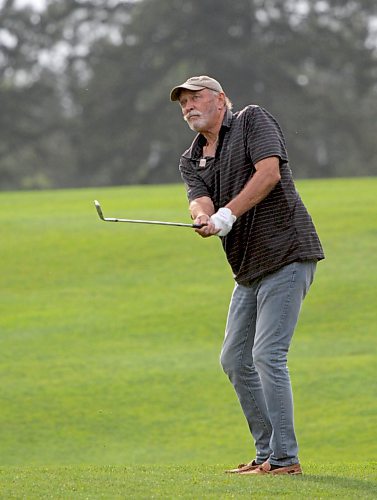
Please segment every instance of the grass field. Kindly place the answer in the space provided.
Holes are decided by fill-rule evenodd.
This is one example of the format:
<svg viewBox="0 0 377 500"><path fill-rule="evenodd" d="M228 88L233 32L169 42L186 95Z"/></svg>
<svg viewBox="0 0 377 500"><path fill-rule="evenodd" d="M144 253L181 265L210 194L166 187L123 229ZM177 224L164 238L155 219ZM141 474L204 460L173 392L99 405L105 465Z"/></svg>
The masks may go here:
<svg viewBox="0 0 377 500"><path fill-rule="evenodd" d="M254 449L235 396L218 362L229 298L234 285L217 237L204 241L187 228L102 223L97 217L92 200L98 197L107 216L183 221L189 221L183 186L162 186L9 193L0 193L0 354L1 389L0 432L0 498L119 498L123 497L158 498L264 498L274 496L320 498L377 498L377 336L377 178L300 181L297 186L314 219L328 258L319 264L315 283L305 302L290 354L290 368L295 394L296 428L300 444L300 458L306 474L301 478L231 478L222 473L223 468L253 458Z"/></svg>

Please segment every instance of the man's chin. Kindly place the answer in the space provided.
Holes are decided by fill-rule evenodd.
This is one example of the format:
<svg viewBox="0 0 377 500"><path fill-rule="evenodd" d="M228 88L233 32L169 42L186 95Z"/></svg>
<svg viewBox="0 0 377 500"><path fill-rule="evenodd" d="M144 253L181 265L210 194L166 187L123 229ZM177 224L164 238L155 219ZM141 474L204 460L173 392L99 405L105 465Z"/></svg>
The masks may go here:
<svg viewBox="0 0 377 500"><path fill-rule="evenodd" d="M194 120L192 121L188 121L188 126L189 124L190 129L196 132L201 132L203 129L203 125L204 125L201 120Z"/></svg>

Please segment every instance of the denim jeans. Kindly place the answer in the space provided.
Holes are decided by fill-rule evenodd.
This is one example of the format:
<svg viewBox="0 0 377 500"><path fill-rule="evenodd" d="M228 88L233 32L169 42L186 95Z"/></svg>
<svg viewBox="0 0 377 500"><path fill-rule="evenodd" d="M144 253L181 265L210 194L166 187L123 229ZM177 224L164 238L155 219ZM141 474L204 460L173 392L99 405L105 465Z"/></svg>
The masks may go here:
<svg viewBox="0 0 377 500"><path fill-rule="evenodd" d="M293 334L299 315L301 304L313 280L316 267L316 261L290 263L275 272L254 281L247 286L235 285L229 309L224 342L221 354L221 364L233 385L255 442L257 463L262 463L268 459L271 464L285 466L298 463L298 447L294 429L293 402L290 378L287 366L287 356Z"/></svg>

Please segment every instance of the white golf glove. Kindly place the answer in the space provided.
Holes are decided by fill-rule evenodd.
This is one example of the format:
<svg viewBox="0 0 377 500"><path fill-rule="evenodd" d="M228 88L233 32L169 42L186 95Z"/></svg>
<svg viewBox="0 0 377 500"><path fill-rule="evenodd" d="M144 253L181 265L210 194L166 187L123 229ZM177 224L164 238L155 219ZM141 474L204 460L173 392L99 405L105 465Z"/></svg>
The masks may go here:
<svg viewBox="0 0 377 500"><path fill-rule="evenodd" d="M221 207L215 214L210 217L210 221L214 224L215 228L221 230L216 234L219 236L226 236L231 230L233 225L236 220L236 216L234 216L229 208Z"/></svg>

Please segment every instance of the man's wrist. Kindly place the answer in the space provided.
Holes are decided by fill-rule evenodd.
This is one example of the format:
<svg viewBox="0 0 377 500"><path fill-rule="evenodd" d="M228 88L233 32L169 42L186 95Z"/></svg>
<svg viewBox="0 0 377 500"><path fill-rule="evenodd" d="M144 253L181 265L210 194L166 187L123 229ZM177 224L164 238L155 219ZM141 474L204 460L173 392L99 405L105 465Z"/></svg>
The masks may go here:
<svg viewBox="0 0 377 500"><path fill-rule="evenodd" d="M206 218L208 220L210 219L210 215L205 213L197 213L199 214L194 214L190 217L194 220L201 218Z"/></svg>
<svg viewBox="0 0 377 500"><path fill-rule="evenodd" d="M210 220L214 224L215 228L219 229L218 236L226 236L232 229L233 225L237 218L236 217L229 208L225 207L221 207L215 214L211 216Z"/></svg>
<svg viewBox="0 0 377 500"><path fill-rule="evenodd" d="M236 215L235 215L229 207L223 207L219 210L225 211L227 211L225 212L229 214L229 218L233 221L233 224L237 219Z"/></svg>

